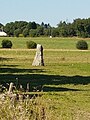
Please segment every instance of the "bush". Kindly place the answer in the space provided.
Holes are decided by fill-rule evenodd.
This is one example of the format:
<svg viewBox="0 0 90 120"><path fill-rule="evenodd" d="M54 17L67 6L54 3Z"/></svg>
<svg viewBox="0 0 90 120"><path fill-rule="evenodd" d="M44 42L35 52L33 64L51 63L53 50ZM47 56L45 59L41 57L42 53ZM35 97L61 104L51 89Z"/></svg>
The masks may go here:
<svg viewBox="0 0 90 120"><path fill-rule="evenodd" d="M23 34L19 34L19 37L24 37Z"/></svg>
<svg viewBox="0 0 90 120"><path fill-rule="evenodd" d="M2 40L2 44L1 42L2 48L11 48L12 46L12 42L9 40Z"/></svg>
<svg viewBox="0 0 90 120"><path fill-rule="evenodd" d="M81 40L77 42L76 47L77 49L86 50L88 49L88 45L86 41L82 40Z"/></svg>
<svg viewBox="0 0 90 120"><path fill-rule="evenodd" d="M27 44L27 48L30 49L35 49L37 45L35 42L31 41L27 41L26 44Z"/></svg>

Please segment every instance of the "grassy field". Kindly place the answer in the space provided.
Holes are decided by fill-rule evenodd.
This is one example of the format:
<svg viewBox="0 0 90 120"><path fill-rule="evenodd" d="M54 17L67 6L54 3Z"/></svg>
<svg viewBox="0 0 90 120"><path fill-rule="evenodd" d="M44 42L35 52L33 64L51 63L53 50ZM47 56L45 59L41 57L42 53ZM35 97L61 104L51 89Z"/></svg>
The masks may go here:
<svg viewBox="0 0 90 120"><path fill-rule="evenodd" d="M26 45L26 41L30 41L30 40L34 41L38 44L42 44L45 50L46 49L76 49L76 42L79 40L86 40L88 44L89 46L90 44L90 39L76 38L57 38L59 37L55 38L52 38L52 39L48 37L49 38L45 37L40 38L42 37L34 38L27 37L25 38L20 37L18 38L13 37L9 38L7 37L3 38L5 37L0 37L0 46L3 39L8 39L12 41L13 45L13 49L26 49L27 48Z"/></svg>
<svg viewBox="0 0 90 120"><path fill-rule="evenodd" d="M79 38L51 38L53 39L47 38L4 38L6 39L10 39L13 43L13 48L11 49L0 49L0 82L1 84L5 84L10 82L13 81L16 85L21 84L22 84L25 89L27 83L29 82L30 84L30 88L31 92L35 87L37 88L40 86L44 87L43 88L43 94L44 102L47 103L48 108L49 106L49 110L52 114L51 115L52 117L53 115L52 120L58 119L56 120L90 120L90 68L90 50L84 51L77 50L75 46L76 42L81 39ZM44 56L45 66L33 67L32 64L35 54L35 50L26 49L26 41L29 41L27 40L32 40L43 45L44 49ZM90 39L85 39L88 43L89 46L90 44ZM3 38L0 38L0 44ZM47 119L50 120L50 118Z"/></svg>

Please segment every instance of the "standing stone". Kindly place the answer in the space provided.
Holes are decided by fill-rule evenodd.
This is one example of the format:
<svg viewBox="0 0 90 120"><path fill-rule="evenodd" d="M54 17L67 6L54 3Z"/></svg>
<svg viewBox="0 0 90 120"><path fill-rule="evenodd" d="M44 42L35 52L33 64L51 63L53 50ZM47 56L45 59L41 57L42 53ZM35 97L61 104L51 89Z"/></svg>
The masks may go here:
<svg viewBox="0 0 90 120"><path fill-rule="evenodd" d="M38 44L37 45L37 49L36 54L34 60L32 64L34 66L44 66L43 53L43 49L42 45Z"/></svg>

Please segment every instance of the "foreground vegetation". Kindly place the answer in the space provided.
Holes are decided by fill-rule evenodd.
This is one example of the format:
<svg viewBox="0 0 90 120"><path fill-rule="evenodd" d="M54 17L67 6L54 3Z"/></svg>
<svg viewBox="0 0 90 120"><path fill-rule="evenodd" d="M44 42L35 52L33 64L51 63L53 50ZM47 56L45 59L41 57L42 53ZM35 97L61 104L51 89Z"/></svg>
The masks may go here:
<svg viewBox="0 0 90 120"><path fill-rule="evenodd" d="M0 83L4 85L6 85L6 83L14 82L14 84L18 87L19 84L22 84L24 89L26 88L26 85L29 81L30 85L30 91L32 91L36 89L36 91L41 87L43 90L43 96L34 100L38 101L39 98L39 104L38 102L37 107L37 109L34 105L34 109L35 113L39 114L38 116L40 115L37 111L42 110L42 106L44 106L45 111L45 115L47 115L47 120L56 120L54 119L61 120L89 120L90 118L90 65L90 51L88 50L81 51L76 49L75 44L78 39L74 38L55 38L51 39L47 38L23 38L21 42L20 38L10 38L12 42L13 41L14 45L12 49L0 49ZM0 112L0 119L3 120L9 119L7 120L13 119L13 116L16 116L16 120L21 119L21 115L23 114L22 119L23 120L25 119L30 120L34 119L36 120L36 118L32 118L32 119L29 117L31 109L29 107L28 109L28 113L26 108L31 106L32 102L29 101L28 105L26 105L27 101L26 101L22 103L17 103L13 110L12 106L9 110L9 101L8 101L2 105ZM41 43L44 47L44 56L45 66L33 67L32 64L35 54L35 50L25 49L26 47L24 43L28 40L29 40L31 39L37 43ZM18 113L19 107L18 109L18 104L22 104L23 113L22 112ZM85 40L90 44L89 40ZM3 39L1 38L0 38L1 41ZM10 113L9 115L6 113ZM44 119L39 118L42 120ZM5 116L7 117L2 117Z"/></svg>

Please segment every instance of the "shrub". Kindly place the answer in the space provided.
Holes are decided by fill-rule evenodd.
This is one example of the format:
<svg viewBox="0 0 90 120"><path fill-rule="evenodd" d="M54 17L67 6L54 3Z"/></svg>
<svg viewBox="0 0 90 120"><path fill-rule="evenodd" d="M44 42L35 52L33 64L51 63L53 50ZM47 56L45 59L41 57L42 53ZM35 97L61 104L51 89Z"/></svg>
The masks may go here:
<svg viewBox="0 0 90 120"><path fill-rule="evenodd" d="M81 40L77 42L76 47L77 49L86 50L88 49L88 45L86 41L82 40Z"/></svg>
<svg viewBox="0 0 90 120"><path fill-rule="evenodd" d="M19 34L19 37L24 37L23 34Z"/></svg>
<svg viewBox="0 0 90 120"><path fill-rule="evenodd" d="M1 42L2 48L11 48L12 46L12 42L9 40L2 40L2 44Z"/></svg>
<svg viewBox="0 0 90 120"><path fill-rule="evenodd" d="M37 45L35 42L31 41L27 41L26 44L27 44L27 48L30 49L35 49Z"/></svg>

